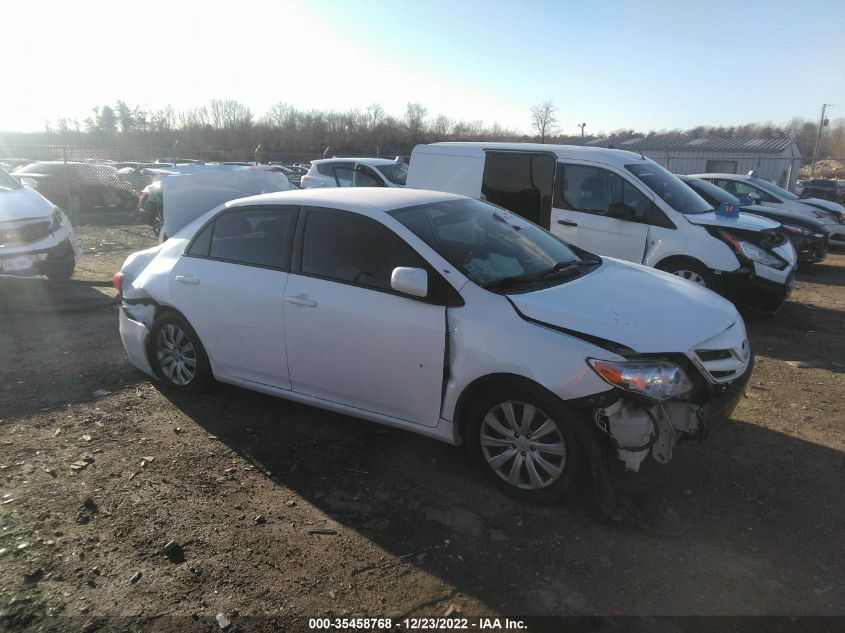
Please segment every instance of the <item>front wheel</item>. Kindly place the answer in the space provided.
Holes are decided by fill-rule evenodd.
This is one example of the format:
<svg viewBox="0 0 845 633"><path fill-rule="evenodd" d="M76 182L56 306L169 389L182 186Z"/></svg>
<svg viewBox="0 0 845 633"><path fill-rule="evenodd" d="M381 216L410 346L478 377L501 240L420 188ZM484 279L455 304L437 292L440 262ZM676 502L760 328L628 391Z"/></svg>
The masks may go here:
<svg viewBox="0 0 845 633"><path fill-rule="evenodd" d="M185 320L175 313L166 313L155 322L150 337L149 357L155 374L169 387L178 391L193 392L205 390L213 384L213 377L207 355L195 331Z"/></svg>
<svg viewBox="0 0 845 633"><path fill-rule="evenodd" d="M467 441L468 447L491 480L506 493L517 498L540 503L551 503L559 501L569 493L577 480L583 458L583 450L572 427L577 413L569 411L563 404L551 398L539 397L522 388L510 387L485 393L473 406L467 427Z"/></svg>
<svg viewBox="0 0 845 633"><path fill-rule="evenodd" d="M713 289L714 283L713 273L700 263L692 261L676 261L671 262L664 266L658 266L659 269L682 278L709 289Z"/></svg>

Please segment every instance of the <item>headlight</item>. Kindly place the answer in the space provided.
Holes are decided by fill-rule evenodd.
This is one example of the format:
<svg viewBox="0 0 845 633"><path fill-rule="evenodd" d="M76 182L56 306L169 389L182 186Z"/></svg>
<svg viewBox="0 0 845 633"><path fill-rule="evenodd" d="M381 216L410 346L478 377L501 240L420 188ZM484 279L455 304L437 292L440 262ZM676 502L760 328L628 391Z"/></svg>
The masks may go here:
<svg viewBox="0 0 845 633"><path fill-rule="evenodd" d="M745 241L740 241L739 246L743 253L750 259L763 265L780 270L786 267L787 262L783 260L774 254L752 243Z"/></svg>
<svg viewBox="0 0 845 633"><path fill-rule="evenodd" d="M783 228L792 233L799 234L805 236L812 235L812 231L800 226L788 224L782 224Z"/></svg>
<svg viewBox="0 0 845 633"><path fill-rule="evenodd" d="M661 401L687 393L692 389L692 385L682 368L675 364L665 361L607 361L588 357L587 361L591 368L604 380L613 386L644 396L652 400Z"/></svg>
<svg viewBox="0 0 845 633"><path fill-rule="evenodd" d="M51 233L57 231L61 226L63 218L63 215L61 211L58 207L54 207L51 217L50 229Z"/></svg>

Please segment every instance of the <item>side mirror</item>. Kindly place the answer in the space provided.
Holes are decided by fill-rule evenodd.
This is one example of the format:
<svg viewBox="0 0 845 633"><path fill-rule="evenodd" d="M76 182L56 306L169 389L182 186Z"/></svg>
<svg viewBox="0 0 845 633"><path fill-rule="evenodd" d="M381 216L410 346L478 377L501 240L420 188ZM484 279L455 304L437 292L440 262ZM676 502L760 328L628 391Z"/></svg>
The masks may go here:
<svg viewBox="0 0 845 633"><path fill-rule="evenodd" d="M750 194L743 194L737 197L741 206L746 206L753 205L754 201Z"/></svg>
<svg viewBox="0 0 845 633"><path fill-rule="evenodd" d="M610 203L607 212L607 217L610 217L623 220L633 220L636 214L633 208L623 203Z"/></svg>
<svg viewBox="0 0 845 633"><path fill-rule="evenodd" d="M21 177L19 181L25 187L33 189L37 189L38 182L35 179L27 177Z"/></svg>
<svg viewBox="0 0 845 633"><path fill-rule="evenodd" d="M752 200L752 204L759 204L762 200L761 196L759 194L755 193L751 193L747 196Z"/></svg>
<svg viewBox="0 0 845 633"><path fill-rule="evenodd" d="M428 275L426 271L420 268L404 267L397 267L392 271L391 278L391 287L398 292L416 297L425 298L428 294Z"/></svg>

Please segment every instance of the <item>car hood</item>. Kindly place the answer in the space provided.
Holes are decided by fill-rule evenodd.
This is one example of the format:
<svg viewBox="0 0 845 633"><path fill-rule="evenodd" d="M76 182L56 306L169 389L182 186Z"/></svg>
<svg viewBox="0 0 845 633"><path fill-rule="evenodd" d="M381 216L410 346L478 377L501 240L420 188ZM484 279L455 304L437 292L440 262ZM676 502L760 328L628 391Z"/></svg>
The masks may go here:
<svg viewBox="0 0 845 633"><path fill-rule="evenodd" d="M740 212L736 218L728 218L717 215L714 211L700 214L688 214L684 216L689 222L698 225L716 226L728 228L735 228L750 231L759 231L776 228L780 225L778 222L750 214Z"/></svg>
<svg viewBox="0 0 845 633"><path fill-rule="evenodd" d="M820 231L826 230L826 226L822 221L810 216L782 209L775 208L762 205L749 205L741 207L741 212L745 214L752 214L764 217L786 224L796 225Z"/></svg>
<svg viewBox="0 0 845 633"><path fill-rule="evenodd" d="M838 215L845 213L845 207L838 203L822 199L809 197L811 198L801 198L800 202L814 206L831 212Z"/></svg>
<svg viewBox="0 0 845 633"><path fill-rule="evenodd" d="M55 206L36 191L27 187L15 190L0 192L0 222L13 221L31 219L50 218Z"/></svg>
<svg viewBox="0 0 845 633"><path fill-rule="evenodd" d="M683 353L729 328L739 319L736 309L730 302L711 291L679 277L639 265L604 257L602 265L592 273L563 284L527 293L507 295L510 300L522 315L540 323L616 342L640 353Z"/></svg>

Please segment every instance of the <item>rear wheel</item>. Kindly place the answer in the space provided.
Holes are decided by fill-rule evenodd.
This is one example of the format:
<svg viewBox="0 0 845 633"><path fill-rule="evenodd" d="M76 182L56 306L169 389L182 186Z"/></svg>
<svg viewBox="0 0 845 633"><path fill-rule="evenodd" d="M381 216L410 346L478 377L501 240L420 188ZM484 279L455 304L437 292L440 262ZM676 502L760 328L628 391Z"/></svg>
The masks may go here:
<svg viewBox="0 0 845 633"><path fill-rule="evenodd" d="M213 377L207 355L195 331L182 317L169 311L157 319L151 333L149 355L152 367L155 373L168 387L181 391L191 392L202 391L213 384Z"/></svg>
<svg viewBox="0 0 845 633"><path fill-rule="evenodd" d="M563 404L550 397L541 397L517 386L488 391L473 405L467 427L467 439L468 447L491 480L506 493L517 498L534 502L549 503L560 501L570 492L577 479L583 458L583 450L572 427L576 413L568 410Z"/></svg>
<svg viewBox="0 0 845 633"><path fill-rule="evenodd" d="M155 236L158 237L160 236L163 226L163 216L161 210L159 210L154 217L152 223L152 228Z"/></svg>

